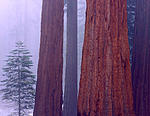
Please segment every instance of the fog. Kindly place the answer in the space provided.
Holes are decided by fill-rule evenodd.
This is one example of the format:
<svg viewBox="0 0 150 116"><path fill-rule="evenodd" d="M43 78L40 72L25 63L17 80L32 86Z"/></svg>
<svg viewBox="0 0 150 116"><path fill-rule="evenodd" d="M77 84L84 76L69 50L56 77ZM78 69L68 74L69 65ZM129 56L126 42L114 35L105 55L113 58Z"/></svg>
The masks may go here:
<svg viewBox="0 0 150 116"><path fill-rule="evenodd" d="M3 77L2 76L2 68L5 64L4 60L6 60L6 56L10 53L9 52L15 48L15 43L19 41L22 41L25 45L28 50L29 48L29 50L33 56L32 58L34 65L33 70L34 74L36 74L38 61L38 57L40 38L40 33L41 15L41 11L42 1L40 0L0 0L0 25L1 29L0 34L0 78L1 76L0 81ZM10 110L12 109L10 105L5 103L6 102L0 102L0 116L7 116L11 113Z"/></svg>
<svg viewBox="0 0 150 116"><path fill-rule="evenodd" d="M77 44L78 48L78 56L77 54L78 60L78 67L77 65L78 69L78 89L79 87L80 75L81 71L81 67L82 53L82 49L84 40L84 36L85 22L85 18L86 4L86 0L78 0L78 43L77 41L78 45Z"/></svg>
<svg viewBox="0 0 150 116"><path fill-rule="evenodd" d="M38 59L40 43L41 18L42 4L42 0L0 0L0 25L1 29L0 34L0 81L4 78L2 75L3 73L2 68L5 64L4 60L8 59L7 58L6 56L10 53L9 52L15 48L15 43L19 41L22 41L25 45L27 49L31 52L32 56L32 60L34 64L33 71L36 76L37 72ZM82 50L84 35L85 14L86 5L86 1L84 0L78 0L78 82L79 84L81 60L82 54ZM9 104L5 102L0 99L0 116L8 116L11 112L13 108L12 108L14 104ZM66 6L64 9L64 44L63 55L64 59L63 66L64 64L63 77L63 81L64 83L65 73L65 66L66 60L65 62L66 46L66 29L67 17Z"/></svg>
<svg viewBox="0 0 150 116"><path fill-rule="evenodd" d="M39 0L16 0L0 0L1 1L0 4L2 7L0 7L0 25L1 29L0 34L0 59L1 57L0 64L0 72L3 65L3 61L4 61L6 55L15 47L15 43L18 41L22 41L30 51L33 56L33 61L36 66L38 61L38 56L40 37L40 28L41 10L41 1ZM34 69L35 73L36 71L35 65Z"/></svg>

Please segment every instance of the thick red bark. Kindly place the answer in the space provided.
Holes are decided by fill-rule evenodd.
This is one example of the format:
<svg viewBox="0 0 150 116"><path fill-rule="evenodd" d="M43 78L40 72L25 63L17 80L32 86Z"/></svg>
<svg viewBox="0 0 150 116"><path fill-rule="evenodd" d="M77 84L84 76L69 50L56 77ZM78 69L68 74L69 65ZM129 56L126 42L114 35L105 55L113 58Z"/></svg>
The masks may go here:
<svg viewBox="0 0 150 116"><path fill-rule="evenodd" d="M150 12L150 0L137 0L136 8L136 12L135 29L135 36L134 41L132 66L133 89L134 101L134 105L136 116L150 116Z"/></svg>
<svg viewBox="0 0 150 116"><path fill-rule="evenodd" d="M82 65L80 85L78 101L78 116L134 116L133 107L132 89L131 78L131 74L129 60L129 49L127 31L128 33L127 26L127 17L126 4L127 4L125 0L87 0L87 5L85 33L85 37L83 50Z"/></svg>
<svg viewBox="0 0 150 116"><path fill-rule="evenodd" d="M37 74L38 79L37 80L36 99L34 112L34 116L61 116L62 114L62 65L63 57L62 53L63 35L63 6L64 1L62 0L43 0L42 18L41 33L40 53L39 56L38 75Z"/></svg>

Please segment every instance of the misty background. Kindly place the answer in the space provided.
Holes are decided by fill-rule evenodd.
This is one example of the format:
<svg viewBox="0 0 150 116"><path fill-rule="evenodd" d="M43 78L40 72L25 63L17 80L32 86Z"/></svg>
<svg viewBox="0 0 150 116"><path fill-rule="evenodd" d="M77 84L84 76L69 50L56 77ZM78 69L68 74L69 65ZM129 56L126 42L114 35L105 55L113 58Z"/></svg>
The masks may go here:
<svg viewBox="0 0 150 116"><path fill-rule="evenodd" d="M4 77L2 76L3 72L2 69L6 62L3 61L7 59L6 55L7 56L9 52L15 48L15 43L19 41L22 41L26 47L30 52L33 55L32 60L34 65L32 70L36 76L37 72L38 60L40 43L41 19L42 4L42 0L0 0L0 25L1 29L0 34L0 82ZM78 0L78 84L79 82L81 65L82 51L83 42L84 34L85 14L86 6L86 0ZM64 83L65 73L66 53L66 33L67 13L67 7L65 4L64 11L64 42L63 55L64 59L63 66L63 82ZM11 113L14 104L7 103L1 100L1 93L0 95L0 116L7 116ZM64 84L63 83L63 89L64 88Z"/></svg>
<svg viewBox="0 0 150 116"><path fill-rule="evenodd" d="M6 56L10 53L9 52L15 48L15 43L19 41L22 41L26 47L29 50L33 57L32 56L32 60L34 64L34 66L32 70L36 76L38 60L38 56L40 41L40 33L41 15L42 1L40 0L0 0L0 29L1 27L0 36L0 82L2 79L2 68L5 64L4 60L8 59L7 58ZM12 105L9 104L1 100L0 101L0 116L9 116L7 115L11 113L11 110L14 104Z"/></svg>

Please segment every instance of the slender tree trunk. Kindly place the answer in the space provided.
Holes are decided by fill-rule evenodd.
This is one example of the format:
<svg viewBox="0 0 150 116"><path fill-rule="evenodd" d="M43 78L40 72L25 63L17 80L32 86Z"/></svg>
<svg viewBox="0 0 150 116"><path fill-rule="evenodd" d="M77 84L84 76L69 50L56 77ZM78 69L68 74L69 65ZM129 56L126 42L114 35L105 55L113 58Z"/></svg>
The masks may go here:
<svg viewBox="0 0 150 116"><path fill-rule="evenodd" d="M67 47L66 64L66 69L65 84L64 101L64 105L63 116L77 116L77 0L67 0Z"/></svg>
<svg viewBox="0 0 150 116"><path fill-rule="evenodd" d="M134 103L134 107L136 114L136 116L149 116L150 114L150 12L149 14L150 8L150 0L137 0L136 9L135 29L135 34L133 52L132 68L133 86Z"/></svg>
<svg viewBox="0 0 150 116"><path fill-rule="evenodd" d="M20 86L21 82L21 79L20 81L21 77L21 73L20 60L21 62L20 57L20 53L18 51L18 65L17 63L18 67L18 83L19 87L18 92L18 116L21 116L21 93L20 88L21 90L21 84ZM19 48L18 47L18 49L19 49Z"/></svg>
<svg viewBox="0 0 150 116"><path fill-rule="evenodd" d="M62 0L43 0L42 18L41 33L40 53L39 56L38 73L37 77L38 77L37 81L36 96L34 112L34 116L61 116L62 114L62 68L63 56L62 52L63 48L63 11L64 1Z"/></svg>
<svg viewBox="0 0 150 116"><path fill-rule="evenodd" d="M134 116L133 107L131 75L129 59L129 49L127 31L128 33L127 24L127 13L126 9L127 5L126 0L87 0L86 22L85 31L85 37L83 51L82 63L81 76L79 93L78 100L78 116Z"/></svg>
<svg viewBox="0 0 150 116"><path fill-rule="evenodd" d="M18 116L21 116L21 96L20 96L20 87L19 87L19 91L18 92L19 93L19 96L18 97L19 97L19 100L18 100ZM19 86L20 86L20 82L19 82ZM20 80L19 80L20 81Z"/></svg>
<svg viewBox="0 0 150 116"><path fill-rule="evenodd" d="M18 107L18 116L21 116L21 101L20 90L20 86L19 88L19 94Z"/></svg>

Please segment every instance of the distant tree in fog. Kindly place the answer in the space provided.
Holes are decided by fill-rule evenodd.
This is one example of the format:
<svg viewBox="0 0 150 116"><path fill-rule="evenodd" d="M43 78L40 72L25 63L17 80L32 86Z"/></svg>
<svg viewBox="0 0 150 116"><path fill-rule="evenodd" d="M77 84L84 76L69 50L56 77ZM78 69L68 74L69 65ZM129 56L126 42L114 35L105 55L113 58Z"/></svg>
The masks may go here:
<svg viewBox="0 0 150 116"><path fill-rule="evenodd" d="M0 90L1 93L3 93L2 99L7 101L12 102L16 104L16 107L14 107L15 112L13 112L13 114L15 113L15 116L26 116L32 110L34 106L35 96L35 83L36 85L35 75L32 73L31 68L33 65L31 58L32 56L28 50L25 47L22 42L17 42L16 45L16 49L12 50L8 56L7 55L8 59L7 58L6 63L5 67L3 69L4 73L3 76L5 77L1 82L3 87L1 88L4 88Z"/></svg>
<svg viewBox="0 0 150 116"><path fill-rule="evenodd" d="M64 105L63 112L63 116L77 116L77 0L67 0L67 38L66 61L66 65L65 82L64 99Z"/></svg>

